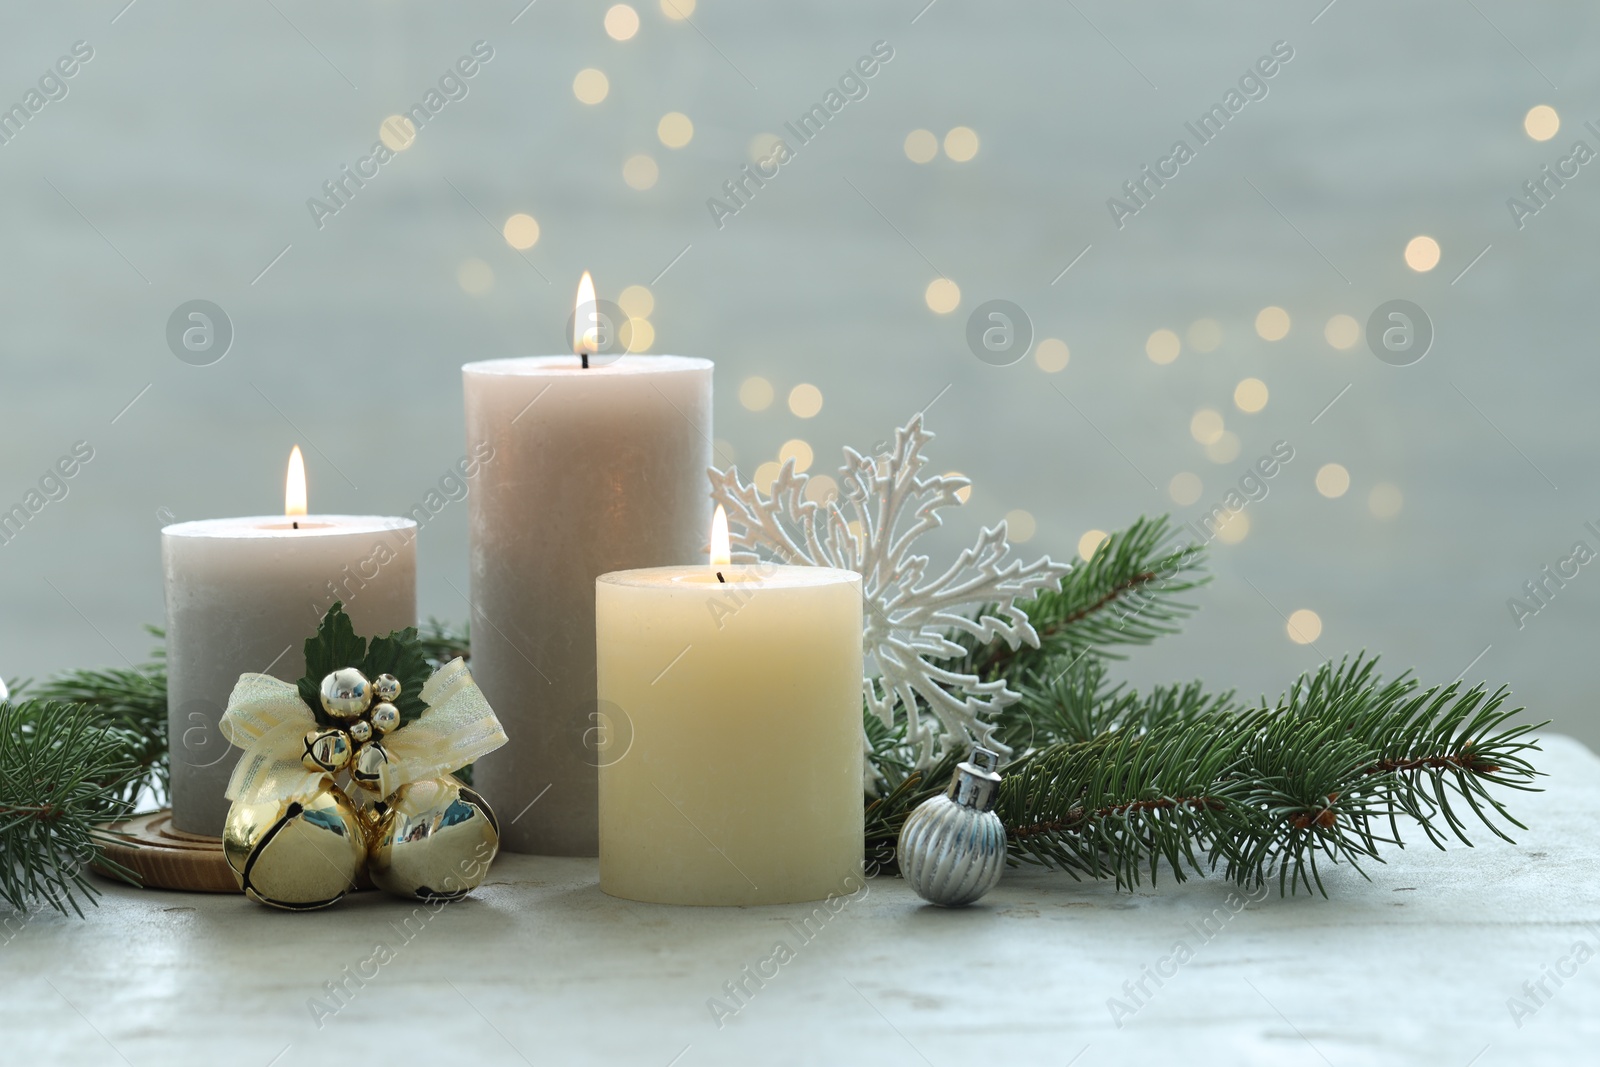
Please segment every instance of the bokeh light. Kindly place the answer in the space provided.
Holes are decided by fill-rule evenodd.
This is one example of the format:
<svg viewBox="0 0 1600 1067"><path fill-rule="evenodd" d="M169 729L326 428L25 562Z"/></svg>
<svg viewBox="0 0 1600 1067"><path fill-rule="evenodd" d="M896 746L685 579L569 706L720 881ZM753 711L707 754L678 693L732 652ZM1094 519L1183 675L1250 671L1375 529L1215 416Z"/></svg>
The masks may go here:
<svg viewBox="0 0 1600 1067"><path fill-rule="evenodd" d="M943 144L946 155L956 162L970 161L978 153L979 141L977 134L969 127L959 126L949 130L945 136Z"/></svg>
<svg viewBox="0 0 1600 1067"><path fill-rule="evenodd" d="M654 312L655 302L651 290L642 285L630 285L622 290L617 299L618 306L631 317L647 317Z"/></svg>
<svg viewBox="0 0 1600 1067"><path fill-rule="evenodd" d="M1224 431L1216 440L1205 445L1205 451L1208 459L1215 463L1222 464L1231 463L1237 459L1240 454L1242 447L1241 439L1231 431Z"/></svg>
<svg viewBox="0 0 1600 1067"><path fill-rule="evenodd" d="M1251 528L1249 515L1242 510L1233 512L1226 517L1216 528L1216 537L1222 544L1232 545L1240 543L1245 540L1249 533Z"/></svg>
<svg viewBox="0 0 1600 1067"><path fill-rule="evenodd" d="M659 169L657 163L650 155L640 153L628 158L623 165L623 177L627 185L636 190L648 190L656 184L659 178Z"/></svg>
<svg viewBox="0 0 1600 1067"><path fill-rule="evenodd" d="M1250 377L1241 380L1234 389L1234 403L1242 412L1253 413L1261 411L1267 404L1270 392L1264 382L1257 378Z"/></svg>
<svg viewBox="0 0 1600 1067"><path fill-rule="evenodd" d="M926 287L924 298L929 309L939 314L948 314L956 309L960 302L960 290L956 283L947 278L933 279Z"/></svg>
<svg viewBox="0 0 1600 1067"><path fill-rule="evenodd" d="M813 450L807 441L797 438L785 442L781 447L779 453L780 465L793 459L796 473L805 473L810 467L813 461Z"/></svg>
<svg viewBox="0 0 1600 1067"><path fill-rule="evenodd" d="M1220 346L1222 339L1221 323L1209 318L1202 318L1190 324L1186 332L1189 345L1199 353L1210 353Z"/></svg>
<svg viewBox="0 0 1600 1067"><path fill-rule="evenodd" d="M970 500L972 493L972 486L969 484L960 488L955 491L955 496L960 503L965 504ZM962 478L966 477L962 472L956 471L948 471L942 476L949 478Z"/></svg>
<svg viewBox="0 0 1600 1067"><path fill-rule="evenodd" d="M1004 517L1007 527L1008 537L1011 542L1017 544L1026 543L1034 537L1037 531L1037 522L1035 518L1029 511L1021 509L1015 509L1006 513Z"/></svg>
<svg viewBox="0 0 1600 1067"><path fill-rule="evenodd" d="M1560 128L1560 116L1553 106L1540 104L1533 107L1526 113L1523 123L1525 131L1530 138L1540 142L1547 141L1554 137Z"/></svg>
<svg viewBox="0 0 1600 1067"><path fill-rule="evenodd" d="M1098 529L1090 529L1081 536L1078 542L1077 549L1079 557L1085 561L1089 561L1102 544L1107 540L1108 536L1106 532Z"/></svg>
<svg viewBox="0 0 1600 1067"><path fill-rule="evenodd" d="M1068 365L1070 358L1070 350L1065 342L1056 338L1045 338L1039 341L1035 349L1035 361L1039 368L1048 373L1058 373Z"/></svg>
<svg viewBox="0 0 1600 1067"><path fill-rule="evenodd" d="M380 140L386 147L395 152L404 151L414 143L416 131L414 123L406 115L390 115L380 126Z"/></svg>
<svg viewBox="0 0 1600 1067"><path fill-rule="evenodd" d="M693 122L682 112L668 112L658 123L657 132L659 140L667 147L675 149L683 147L692 141L694 133Z"/></svg>
<svg viewBox="0 0 1600 1067"><path fill-rule="evenodd" d="M491 267L481 259L469 258L461 263L457 269L457 280L461 289L468 294L477 296L485 294L492 289L494 282L494 273Z"/></svg>
<svg viewBox="0 0 1600 1067"><path fill-rule="evenodd" d="M1214 410L1202 408L1196 411L1190 421L1190 432L1195 441L1203 445L1216 442L1222 435L1225 429L1225 423L1221 415Z"/></svg>
<svg viewBox="0 0 1600 1067"><path fill-rule="evenodd" d="M1360 340L1362 329L1357 319L1347 314L1339 313L1329 318L1324 328L1324 336L1329 345L1336 349L1343 350L1351 348Z"/></svg>
<svg viewBox="0 0 1600 1067"><path fill-rule="evenodd" d="M574 79L572 88L575 96L582 103L593 105L602 102L609 93L609 82L607 76L597 68L584 68L578 72Z"/></svg>
<svg viewBox="0 0 1600 1067"><path fill-rule="evenodd" d="M809 383L802 383L794 387L790 392L788 398L788 407L795 416L808 419L814 417L821 411L823 404L823 395L819 388Z"/></svg>
<svg viewBox="0 0 1600 1067"><path fill-rule="evenodd" d="M638 31L640 24L639 15L634 8L626 4L617 4L608 9L604 17L604 27L607 34L615 40L624 41L632 38Z"/></svg>
<svg viewBox="0 0 1600 1067"><path fill-rule="evenodd" d="M1188 471L1176 473L1169 482L1168 493L1172 501L1180 506L1189 506L1198 501L1203 492L1203 481L1198 475Z"/></svg>
<svg viewBox="0 0 1600 1067"><path fill-rule="evenodd" d="M753 376L744 380L740 385L738 394L741 405L750 411L759 412L769 407L773 401L775 393L773 386L766 378Z"/></svg>
<svg viewBox="0 0 1600 1067"><path fill-rule="evenodd" d="M1309 609L1298 609L1290 614L1286 627L1289 638L1295 643L1304 645L1313 643L1322 633L1322 621L1317 613Z"/></svg>
<svg viewBox="0 0 1600 1067"><path fill-rule="evenodd" d="M1255 321L1255 330L1261 338L1270 341L1280 340L1288 334L1290 327L1290 317L1282 307L1269 306L1258 312Z"/></svg>
<svg viewBox="0 0 1600 1067"><path fill-rule="evenodd" d="M1169 329L1158 329L1149 335L1145 344L1146 355L1151 361L1159 365L1170 364L1177 359L1181 349L1181 344L1176 333Z"/></svg>
<svg viewBox="0 0 1600 1067"><path fill-rule="evenodd" d="M670 19L676 21L686 20L694 13L696 6L696 0L660 0L660 7L664 15Z"/></svg>
<svg viewBox="0 0 1600 1067"><path fill-rule="evenodd" d="M534 246L540 238L540 228L538 223L530 214L518 213L510 216L503 225L502 232L505 240L515 249L525 250Z"/></svg>
<svg viewBox="0 0 1600 1067"><path fill-rule="evenodd" d="M626 351L632 353L647 352L655 343L655 329L648 319L640 317L629 317L618 330L618 338L624 346Z"/></svg>
<svg viewBox="0 0 1600 1067"><path fill-rule="evenodd" d="M1343 496L1350 488L1350 476L1348 471L1343 465L1336 463L1329 463L1320 467L1315 476L1315 483L1317 490L1322 496L1333 499Z"/></svg>
<svg viewBox="0 0 1600 1067"><path fill-rule="evenodd" d="M762 462L756 469L752 479L753 486L763 493L770 494L774 483L779 475L781 468L779 463L775 461Z"/></svg>
<svg viewBox="0 0 1600 1067"><path fill-rule="evenodd" d="M939 149L939 142L937 136L929 130L919 128L912 131L905 138L903 147L906 157L913 162L923 164L930 162L936 157Z"/></svg>
<svg viewBox="0 0 1600 1067"><path fill-rule="evenodd" d="M804 499L820 504L825 504L838 497L838 485L834 478L824 474L820 474L809 477L804 494Z"/></svg>
<svg viewBox="0 0 1600 1067"><path fill-rule="evenodd" d="M1381 482L1373 486L1368 497L1368 509L1374 517L1384 520L1392 519L1402 511L1404 497L1400 489L1391 483Z"/></svg>
<svg viewBox="0 0 1600 1067"><path fill-rule="evenodd" d="M749 140L747 147L747 156L750 162L768 164L782 139L778 135L763 132L756 135Z"/></svg>
<svg viewBox="0 0 1600 1067"><path fill-rule="evenodd" d="M1404 251L1404 258L1408 267L1420 273L1430 271L1439 263L1441 253L1440 247L1435 239L1426 235L1419 235L1411 239L1407 244Z"/></svg>

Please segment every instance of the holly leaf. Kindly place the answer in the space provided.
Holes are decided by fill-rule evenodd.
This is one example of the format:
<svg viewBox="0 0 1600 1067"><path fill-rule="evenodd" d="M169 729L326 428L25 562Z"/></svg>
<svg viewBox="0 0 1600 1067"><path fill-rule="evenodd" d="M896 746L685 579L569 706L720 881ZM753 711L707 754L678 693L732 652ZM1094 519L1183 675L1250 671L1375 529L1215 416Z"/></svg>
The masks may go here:
<svg viewBox="0 0 1600 1067"><path fill-rule="evenodd" d="M343 610L342 602L336 601L328 610L320 623L315 637L307 639L304 645L306 673L296 684L302 700L313 712L320 725L335 725L321 705L320 688L322 679L335 670L362 665L368 654L367 641L355 634L353 623Z"/></svg>
<svg viewBox="0 0 1600 1067"><path fill-rule="evenodd" d="M394 702L401 715L402 724L408 724L420 716L425 707L420 695L422 687L432 672L416 627L410 627L372 640L360 668L370 681L385 673L393 675L401 683L401 696Z"/></svg>

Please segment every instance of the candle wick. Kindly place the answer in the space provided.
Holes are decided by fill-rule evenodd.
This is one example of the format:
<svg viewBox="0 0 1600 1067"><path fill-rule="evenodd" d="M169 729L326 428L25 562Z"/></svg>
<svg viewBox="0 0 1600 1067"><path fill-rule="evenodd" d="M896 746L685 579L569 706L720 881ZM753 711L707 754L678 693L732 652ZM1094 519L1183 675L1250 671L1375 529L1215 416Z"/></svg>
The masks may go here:
<svg viewBox="0 0 1600 1067"><path fill-rule="evenodd" d="M589 370L589 356L587 352L581 352L580 355L582 369Z"/></svg>
<svg viewBox="0 0 1600 1067"><path fill-rule="evenodd" d="M296 519L292 524L293 529L297 530L299 529L299 525Z"/></svg>
<svg viewBox="0 0 1600 1067"><path fill-rule="evenodd" d="M717 570L716 575L720 583L724 583L725 585L726 580L721 572Z"/></svg>

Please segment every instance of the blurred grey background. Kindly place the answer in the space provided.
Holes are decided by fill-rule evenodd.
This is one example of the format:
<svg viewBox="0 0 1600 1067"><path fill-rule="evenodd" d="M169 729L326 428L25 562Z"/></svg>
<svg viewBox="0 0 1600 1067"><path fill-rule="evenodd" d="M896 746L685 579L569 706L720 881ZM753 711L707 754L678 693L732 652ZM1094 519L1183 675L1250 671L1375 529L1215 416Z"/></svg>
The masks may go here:
<svg viewBox="0 0 1600 1067"><path fill-rule="evenodd" d="M1216 686L1273 693L1325 657L1366 648L1430 681L1506 681L1532 712L1595 744L1600 726L1590 700L1600 565L1576 565L1536 603L1523 586L1600 538L1590 438L1597 377L1591 318L1600 163L1548 180L1581 140L1600 150L1594 5L1451 2L1030 3L658 0L437 5L274 0L238 5L111 0L0 11L0 107L0 187L1 508L22 503L58 459L86 440L94 457L0 547L0 673L13 677L142 658L163 611L158 532L165 521L278 511L289 446L306 449L313 511L401 515L420 503L465 452L459 364L484 357L562 351L578 273L593 270L603 298L627 297L649 349L716 359L718 446L751 475L799 440L827 473L846 443L864 449L925 408L937 464L974 479L972 498L929 549L953 554L980 526L1010 515L1027 551L1070 557L1087 537L1159 511L1198 520L1281 440L1295 455L1214 545L1214 580L1187 632L1134 655L1125 673L1138 682L1203 676ZM1120 228L1107 202L1162 157L1279 42L1293 54ZM451 502L420 534L421 604L425 615L466 617L466 506ZM968 316L990 299L1011 300L1031 319L1035 348L1008 367L981 362L966 342ZM1391 299L1413 301L1436 333L1425 358L1404 367L1379 360L1362 335L1372 312ZM173 310L202 298L224 309L234 334L225 357L179 360L166 339ZM808 143L786 131L879 41L894 53ZM780 136L792 155L720 228L707 203ZM320 223L307 203L386 136L405 146ZM441 104L421 128L390 124L433 90ZM467 79L440 81L481 40L493 54ZM1437 242L1433 269L1408 267L1405 249L1419 235ZM1517 222L1508 198L1540 207ZM1521 187L1545 179L1539 205Z"/></svg>

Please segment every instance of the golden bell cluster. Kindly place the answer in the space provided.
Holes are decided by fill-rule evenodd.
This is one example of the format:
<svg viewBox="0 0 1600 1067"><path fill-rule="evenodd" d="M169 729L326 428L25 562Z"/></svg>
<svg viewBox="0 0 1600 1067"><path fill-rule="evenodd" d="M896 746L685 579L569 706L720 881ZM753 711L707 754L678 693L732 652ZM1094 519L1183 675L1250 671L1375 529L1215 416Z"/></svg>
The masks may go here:
<svg viewBox="0 0 1600 1067"><path fill-rule="evenodd" d="M498 822L483 797L449 774L410 782L381 797L381 771L391 756L380 740L400 728L400 681L387 673L370 682L359 670L348 668L330 673L320 685L321 706L340 726L314 728L304 735L301 765L324 778L309 797L233 804L224 831L224 852L244 894L261 903L290 910L311 910L334 904L368 877L374 886L397 896L427 901L458 900L480 885L500 844Z"/></svg>
<svg viewBox="0 0 1600 1067"><path fill-rule="evenodd" d="M389 756L379 739L400 726L401 716L393 702L400 696L402 685L393 675L383 674L370 683L358 669L347 668L330 673L320 684L320 697L323 708L331 717L346 724L341 728L319 728L306 732L303 764L310 770L334 774L348 767L351 780L361 788L372 791L379 789L380 773Z"/></svg>

